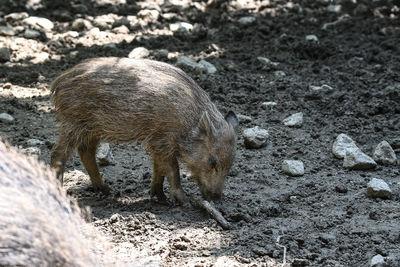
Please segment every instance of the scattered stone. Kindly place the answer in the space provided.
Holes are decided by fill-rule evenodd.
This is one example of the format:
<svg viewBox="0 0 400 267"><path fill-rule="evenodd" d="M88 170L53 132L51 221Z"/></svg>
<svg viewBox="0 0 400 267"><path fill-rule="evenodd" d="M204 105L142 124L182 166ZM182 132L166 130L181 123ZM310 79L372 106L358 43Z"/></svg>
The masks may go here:
<svg viewBox="0 0 400 267"><path fill-rule="evenodd" d="M298 160L284 160L282 166L282 168L283 172L291 176L300 176L304 175L304 166L302 161Z"/></svg>
<svg viewBox="0 0 400 267"><path fill-rule="evenodd" d="M381 179L374 178L368 183L367 188L367 196L373 198L387 198L391 196L392 192L389 186L385 181Z"/></svg>
<svg viewBox="0 0 400 267"><path fill-rule="evenodd" d="M339 193L347 193L348 191L348 189L344 186L346 185L341 184L336 186L335 187L335 191Z"/></svg>
<svg viewBox="0 0 400 267"><path fill-rule="evenodd" d="M319 43L319 40L317 36L313 34L309 35L308 35L305 37L306 41L312 42Z"/></svg>
<svg viewBox="0 0 400 267"><path fill-rule="evenodd" d="M167 49L160 49L159 51L158 49L157 56L160 58L168 58L169 52Z"/></svg>
<svg viewBox="0 0 400 267"><path fill-rule="evenodd" d="M99 165L104 166L110 165L113 164L114 160L114 159L111 148L109 144L110 143L101 143L98 148L96 153L96 157L99 162Z"/></svg>
<svg viewBox="0 0 400 267"><path fill-rule="evenodd" d="M237 116L239 123L247 123L252 122L252 118L249 116L244 115L240 114L237 114Z"/></svg>
<svg viewBox="0 0 400 267"><path fill-rule="evenodd" d="M121 220L122 219L123 219L122 215L121 215L117 213L115 214L114 214L111 216L109 220L111 224L113 224Z"/></svg>
<svg viewBox="0 0 400 267"><path fill-rule="evenodd" d="M280 71L275 71L274 74L274 76L278 78L282 78L286 76L286 73L283 71L282 71L278 70Z"/></svg>
<svg viewBox="0 0 400 267"><path fill-rule="evenodd" d="M204 60L199 60L201 61L197 64L196 69L198 69L201 73L203 70L208 74L213 74L217 72L217 71L216 67L212 64Z"/></svg>
<svg viewBox="0 0 400 267"><path fill-rule="evenodd" d="M112 49L116 49L117 47L116 43L112 42L106 44L105 43L104 48L112 50Z"/></svg>
<svg viewBox="0 0 400 267"><path fill-rule="evenodd" d="M351 150L358 149L358 148L355 142L347 135L342 133L338 135L334 143L333 142L332 152L336 157L341 159L345 157L346 153L347 150Z"/></svg>
<svg viewBox="0 0 400 267"><path fill-rule="evenodd" d="M15 34L15 32L13 28L6 26L0 26L0 35L7 36L14 36Z"/></svg>
<svg viewBox="0 0 400 267"><path fill-rule="evenodd" d="M139 59L143 58L147 58L150 54L149 50L144 47L137 47L130 52L128 56L130 58Z"/></svg>
<svg viewBox="0 0 400 267"><path fill-rule="evenodd" d="M238 21L240 25L244 26L248 26L252 24L256 21L256 18L252 16L247 16L240 18Z"/></svg>
<svg viewBox="0 0 400 267"><path fill-rule="evenodd" d="M337 13L341 12L342 6L340 5L330 5L327 7L327 11L333 13Z"/></svg>
<svg viewBox="0 0 400 267"><path fill-rule="evenodd" d="M387 141L382 141L382 142L378 144L375 150L373 155L373 159L378 163L382 164L383 165L391 165L396 163L397 159L395 152Z"/></svg>
<svg viewBox="0 0 400 267"><path fill-rule="evenodd" d="M329 92L333 91L333 88L330 86L326 84L321 85L323 86L318 86L310 85L309 88L311 91L316 92Z"/></svg>
<svg viewBox="0 0 400 267"><path fill-rule="evenodd" d="M42 141L37 139L28 139L26 142L27 145L32 147L35 146L43 145L46 143Z"/></svg>
<svg viewBox="0 0 400 267"><path fill-rule="evenodd" d="M194 61L188 57L186 56L179 56L177 60L176 66L177 65L179 67L188 67L194 69L199 65Z"/></svg>
<svg viewBox="0 0 400 267"><path fill-rule="evenodd" d="M10 60L11 56L9 49L6 47L0 47L0 62L5 62Z"/></svg>
<svg viewBox="0 0 400 267"><path fill-rule="evenodd" d="M0 116L0 122L7 122L11 123L14 122L15 118L10 115L6 113L1 113Z"/></svg>
<svg viewBox="0 0 400 267"><path fill-rule="evenodd" d="M107 30L111 29L114 22L115 22L114 15L112 14L106 14L104 15L98 16L93 20L93 24L101 30Z"/></svg>
<svg viewBox="0 0 400 267"><path fill-rule="evenodd" d="M92 28L94 28L93 27L90 21L86 20L87 19L78 18L73 21L71 28L73 31L77 31L88 30Z"/></svg>
<svg viewBox="0 0 400 267"><path fill-rule="evenodd" d="M175 242L173 245L175 249L180 250L187 250L188 246L188 244L184 242L178 241L180 242Z"/></svg>
<svg viewBox="0 0 400 267"><path fill-rule="evenodd" d="M37 147L26 147L28 148L21 149L21 152L27 155L39 155L41 154L41 150Z"/></svg>
<svg viewBox="0 0 400 267"><path fill-rule="evenodd" d="M35 58L30 61L35 64L42 63L48 60L49 60L50 56L49 53L45 52L40 52L40 53L35 55Z"/></svg>
<svg viewBox="0 0 400 267"><path fill-rule="evenodd" d="M386 266L385 260L383 256L379 254L375 256L371 259L370 266L371 267L381 267Z"/></svg>
<svg viewBox="0 0 400 267"><path fill-rule="evenodd" d="M113 33L120 34L128 34L130 31L128 27L124 25L121 25L121 26L113 28L112 31Z"/></svg>
<svg viewBox="0 0 400 267"><path fill-rule="evenodd" d="M257 57L257 60L263 64L268 67L273 68L277 67L279 64L278 62L274 62L269 59L265 57Z"/></svg>
<svg viewBox="0 0 400 267"><path fill-rule="evenodd" d="M257 126L254 127L245 129L243 132L244 143L247 148L260 148L266 141L269 135L267 130L260 128Z"/></svg>
<svg viewBox="0 0 400 267"><path fill-rule="evenodd" d="M261 105L262 108L265 109L272 109L275 105L276 107L277 103L272 101L268 101L270 102L263 102Z"/></svg>
<svg viewBox="0 0 400 267"><path fill-rule="evenodd" d="M184 31L191 32L193 29L193 25L189 23L183 22L178 22L169 25L170 31L174 32L179 31L186 30Z"/></svg>
<svg viewBox="0 0 400 267"><path fill-rule="evenodd" d="M137 17L148 21L157 21L160 15L159 11L158 11L154 9L143 9L138 12Z"/></svg>
<svg viewBox="0 0 400 267"><path fill-rule="evenodd" d="M3 87L5 89L11 89L12 85L12 84L8 82L4 84Z"/></svg>
<svg viewBox="0 0 400 267"><path fill-rule="evenodd" d="M373 159L364 153L358 148L354 148L356 149L350 149L346 150L346 153L344 158L343 167L348 169L355 170L366 170L375 168L377 164L376 163Z"/></svg>
<svg viewBox="0 0 400 267"><path fill-rule="evenodd" d="M39 37L41 36L39 35L41 35L39 31L28 29L26 29L24 33L24 37L30 39L35 39Z"/></svg>
<svg viewBox="0 0 400 267"><path fill-rule="evenodd" d="M29 17L23 20L26 24L43 29L47 31L51 31L49 30L53 29L54 25L51 21L45 18L32 16L33 17Z"/></svg>
<svg viewBox="0 0 400 267"><path fill-rule="evenodd" d="M4 17L5 21L9 22L12 21L17 21L25 19L29 17L28 13L24 12L18 12L14 13L11 13L7 15Z"/></svg>
<svg viewBox="0 0 400 267"><path fill-rule="evenodd" d="M303 123L303 113L301 112L297 113L296 113L284 119L283 122L285 126L294 127L301 127Z"/></svg>

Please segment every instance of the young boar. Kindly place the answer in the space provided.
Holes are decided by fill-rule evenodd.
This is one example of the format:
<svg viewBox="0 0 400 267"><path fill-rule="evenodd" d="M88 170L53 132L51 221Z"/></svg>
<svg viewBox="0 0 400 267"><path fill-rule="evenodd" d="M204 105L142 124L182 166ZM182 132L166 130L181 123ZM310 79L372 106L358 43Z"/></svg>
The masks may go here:
<svg viewBox="0 0 400 267"><path fill-rule="evenodd" d="M161 202L166 202L166 197L163 191L163 181L166 176L170 187L170 194L172 199L180 203L185 203L187 198L181 186L178 161L181 160L191 172L193 178L198 184L203 197L208 200L215 200L221 197L225 179L234 160L236 145L236 138L233 126L237 125L236 115L230 111L225 119L205 92L187 75L182 70L165 63L149 60L111 57L90 59L63 73L55 79L51 86L56 113L59 124L59 138L51 154L51 165L56 171L61 183L66 161L76 147L80 157L90 177L93 187L98 190L108 190L101 177L95 159L96 148L101 140L109 142L118 142L141 141L153 159L153 177L150 191L151 197L156 197Z"/></svg>
<svg viewBox="0 0 400 267"><path fill-rule="evenodd" d="M78 206L68 198L51 171L42 164L31 158L26 157L0 141L0 266L99 266L101 262L101 239L96 239L94 230L82 219Z"/></svg>

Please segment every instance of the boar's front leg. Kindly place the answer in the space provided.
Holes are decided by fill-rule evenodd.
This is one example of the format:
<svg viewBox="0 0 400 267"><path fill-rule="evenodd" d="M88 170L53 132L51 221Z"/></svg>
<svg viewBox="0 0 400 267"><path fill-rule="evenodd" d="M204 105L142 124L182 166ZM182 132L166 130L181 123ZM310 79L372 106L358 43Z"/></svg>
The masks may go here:
<svg viewBox="0 0 400 267"><path fill-rule="evenodd" d="M175 156L167 157L168 158L153 155L153 176L150 193L152 197L157 197L158 201L162 203L166 203L166 197L163 191L163 186L164 176L166 176L170 187L170 195L173 201L175 201L181 204L184 204L188 202L188 200L181 186L180 178L179 167L178 161Z"/></svg>

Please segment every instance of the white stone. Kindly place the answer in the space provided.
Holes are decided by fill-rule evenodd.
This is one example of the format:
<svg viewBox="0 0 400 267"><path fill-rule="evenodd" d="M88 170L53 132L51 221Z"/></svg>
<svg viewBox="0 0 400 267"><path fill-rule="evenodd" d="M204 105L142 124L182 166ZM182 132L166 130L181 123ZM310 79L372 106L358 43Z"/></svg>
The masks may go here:
<svg viewBox="0 0 400 267"><path fill-rule="evenodd" d="M120 34L128 34L130 31L128 27L124 25L121 25L121 26L113 28L112 31L113 33Z"/></svg>
<svg viewBox="0 0 400 267"><path fill-rule="evenodd" d="M45 18L40 17L36 17L32 16L33 17L29 17L23 20L25 23L30 25L34 27L38 27L48 31L52 29L53 29L54 25L51 21Z"/></svg>
<svg viewBox="0 0 400 267"><path fill-rule="evenodd" d="M395 152L387 141L382 141L382 142L378 144L374 152L373 157L376 162L381 164L384 165L391 165L396 163L397 159Z"/></svg>
<svg viewBox="0 0 400 267"><path fill-rule="evenodd" d="M257 57L257 60L269 67L276 67L280 64L278 62L274 62L269 59L265 57Z"/></svg>
<svg viewBox="0 0 400 267"><path fill-rule="evenodd" d="M279 71L275 71L274 73L275 77L280 78L287 76L285 75L287 74L283 71L277 70Z"/></svg>
<svg viewBox="0 0 400 267"><path fill-rule="evenodd" d="M26 12L14 12L16 13L11 13L5 16L4 17L6 21L17 21L25 19L29 17L29 14Z"/></svg>
<svg viewBox="0 0 400 267"><path fill-rule="evenodd" d="M99 162L100 165L109 165L113 163L114 161L114 159L111 148L109 144L110 143L101 143L97 149L96 153L96 157Z"/></svg>
<svg viewBox="0 0 400 267"><path fill-rule="evenodd" d="M316 35L312 34L310 35L308 35L305 37L306 41L318 43L319 41L318 37Z"/></svg>
<svg viewBox="0 0 400 267"><path fill-rule="evenodd" d="M275 105L276 107L277 103L272 101L267 101L269 102L263 102L261 105L262 108L266 109L270 108L271 110Z"/></svg>
<svg viewBox="0 0 400 267"><path fill-rule="evenodd" d="M212 64L204 60L200 60L198 64L197 65L196 69L203 70L208 74L213 74L217 72L217 71L216 67Z"/></svg>
<svg viewBox="0 0 400 267"><path fill-rule="evenodd" d="M30 146L34 146L43 145L44 143L43 141L36 139L28 139L26 142L27 145Z"/></svg>
<svg viewBox="0 0 400 267"><path fill-rule="evenodd" d="M24 37L30 39L34 39L40 37L40 32L36 31L37 30L26 29L24 33Z"/></svg>
<svg viewBox="0 0 400 267"><path fill-rule="evenodd" d="M296 113L284 119L283 122L285 126L294 127L301 127L303 123L303 113L301 112L297 113Z"/></svg>
<svg viewBox="0 0 400 267"><path fill-rule="evenodd" d="M256 18L252 16L246 16L244 17L243 17L238 20L239 24L244 25L242 26L247 26L253 24L256 20Z"/></svg>
<svg viewBox="0 0 400 267"><path fill-rule="evenodd" d="M158 11L154 9L142 9L144 10L140 10L137 15L139 18L146 19L152 21L157 21L160 15L159 11Z"/></svg>
<svg viewBox="0 0 400 267"><path fill-rule="evenodd" d="M178 22L176 23L170 24L170 26L169 27L172 32L175 32L179 30L185 30L189 32L193 30L193 25L189 23L183 22Z"/></svg>
<svg viewBox="0 0 400 267"><path fill-rule="evenodd" d="M0 122L13 122L15 120L14 117L13 117L10 115L6 113L1 113L0 116Z"/></svg>
<svg viewBox="0 0 400 267"><path fill-rule="evenodd" d="M137 47L130 52L128 56L129 58L140 59L148 57L150 54L149 50L143 47Z"/></svg>
<svg viewBox="0 0 400 267"><path fill-rule="evenodd" d="M244 143L247 148L260 148L266 141L269 135L267 130L260 128L257 126L254 127L245 129L243 132Z"/></svg>
<svg viewBox="0 0 400 267"><path fill-rule="evenodd" d="M41 52L37 54L36 54L34 59L31 60L31 62L36 64L45 62L45 61L49 60L50 56L49 53L45 52Z"/></svg>
<svg viewBox="0 0 400 267"><path fill-rule="evenodd" d="M37 147L26 147L28 148L21 149L21 152L27 155L39 155L41 154L41 150Z"/></svg>
<svg viewBox="0 0 400 267"><path fill-rule="evenodd" d="M385 198L389 197L392 193L392 192L389 186L385 181L381 179L374 178L368 183L367 188L367 196L373 198Z"/></svg>
<svg viewBox="0 0 400 267"><path fill-rule="evenodd" d="M195 69L198 64L194 61L188 57L186 56L179 56L177 60L177 61L176 65L179 67L189 67Z"/></svg>
<svg viewBox="0 0 400 267"><path fill-rule="evenodd" d="M237 114L237 118L240 124L241 123L247 123L252 121L252 118L250 116L239 114Z"/></svg>
<svg viewBox="0 0 400 267"><path fill-rule="evenodd" d="M13 28L6 26L0 26L0 35L7 36L14 36L15 34L15 32Z"/></svg>
<svg viewBox="0 0 400 267"><path fill-rule="evenodd" d="M321 85L323 86L318 86L310 85L309 88L311 91L318 92L322 91L325 92L329 92L333 90L334 89L330 86L326 84Z"/></svg>
<svg viewBox="0 0 400 267"><path fill-rule="evenodd" d="M72 22L71 29L74 31L81 31L85 29L89 29L93 28L93 26L90 21L81 18L77 18Z"/></svg>
<svg viewBox="0 0 400 267"><path fill-rule="evenodd" d="M350 149L346 150L346 152L343 163L343 167L348 169L357 170L365 170L375 168L377 164L376 163L373 159L364 153L358 148L354 148L356 149Z"/></svg>
<svg viewBox="0 0 400 267"><path fill-rule="evenodd" d="M11 56L10 53L9 49L6 47L1 47L0 45L0 62L2 62L9 61Z"/></svg>
<svg viewBox="0 0 400 267"><path fill-rule="evenodd" d="M375 256L371 259L370 263L370 267L381 267L385 266L385 261L383 256L379 254Z"/></svg>
<svg viewBox="0 0 400 267"><path fill-rule="evenodd" d="M335 13L339 13L341 11L342 7L341 5L330 5L327 7L327 11L330 12Z"/></svg>
<svg viewBox="0 0 400 267"><path fill-rule="evenodd" d="M300 176L304 175L304 166L302 161L298 160L284 160L282 166L282 168L283 172L291 176Z"/></svg>
<svg viewBox="0 0 400 267"><path fill-rule="evenodd" d="M334 143L333 142L332 153L338 158L344 158L347 150L351 150L358 149L358 148L355 142L347 135L342 133L338 135Z"/></svg>
<svg viewBox="0 0 400 267"><path fill-rule="evenodd" d="M106 44L105 43L104 48L111 49L116 49L117 47L116 43L112 42Z"/></svg>

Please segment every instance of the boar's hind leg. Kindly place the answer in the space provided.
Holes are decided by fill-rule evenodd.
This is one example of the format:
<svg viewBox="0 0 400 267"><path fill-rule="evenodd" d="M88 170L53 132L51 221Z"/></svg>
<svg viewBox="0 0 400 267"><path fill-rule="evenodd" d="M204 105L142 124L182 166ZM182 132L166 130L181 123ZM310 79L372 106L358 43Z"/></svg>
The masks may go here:
<svg viewBox="0 0 400 267"><path fill-rule="evenodd" d="M66 163L71 154L74 149L74 147L69 144L68 139L65 134L60 134L56 144L53 147L51 154L51 163L50 161L51 168L55 170L57 179L60 181L61 185L63 184L63 176Z"/></svg>
<svg viewBox="0 0 400 267"><path fill-rule="evenodd" d="M78 146L78 152L82 162L85 168L89 175L91 182L93 186L96 191L101 191L104 193L109 193L109 189L107 185L103 181L99 172L98 166L96 162L96 149L99 143L98 139L93 138L88 140L87 142Z"/></svg>
<svg viewBox="0 0 400 267"><path fill-rule="evenodd" d="M167 177L170 188L170 195L173 200L181 204L188 203L187 198L181 186L179 170L179 166L176 157L169 157L167 158L155 156L153 154L154 170L153 170L154 174L151 186L151 196L157 196L158 200L161 201L165 200L166 198L163 192L163 176Z"/></svg>

